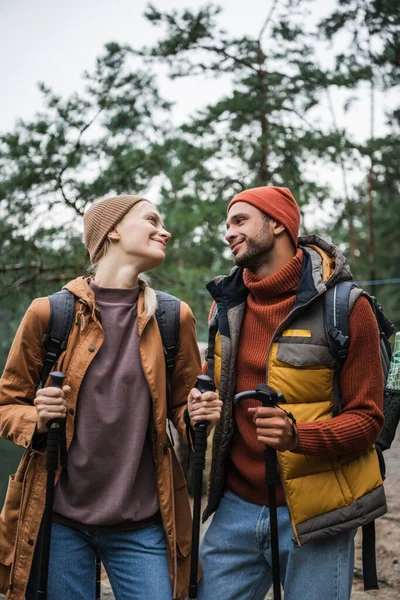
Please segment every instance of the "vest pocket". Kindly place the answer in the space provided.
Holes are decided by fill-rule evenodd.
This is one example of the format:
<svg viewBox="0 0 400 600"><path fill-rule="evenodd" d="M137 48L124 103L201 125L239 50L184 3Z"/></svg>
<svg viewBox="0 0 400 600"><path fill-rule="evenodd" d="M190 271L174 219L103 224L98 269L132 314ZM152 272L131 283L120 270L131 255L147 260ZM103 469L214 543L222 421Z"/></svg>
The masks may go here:
<svg viewBox="0 0 400 600"><path fill-rule="evenodd" d="M8 567L11 564L14 552L19 518L23 486L23 482L17 481L14 476L10 476L7 492L3 508L0 515L0 562Z"/></svg>
<svg viewBox="0 0 400 600"><path fill-rule="evenodd" d="M272 345L268 361L268 384L274 389L284 395L287 403L291 404L328 403L323 412L326 416L330 414L333 397L333 381L334 369L328 366L328 348L311 344L276 343ZM296 419L304 420L301 415L295 414Z"/></svg>
<svg viewBox="0 0 400 600"><path fill-rule="evenodd" d="M277 355L277 360L283 363L296 367L302 367L325 368L334 366L334 360L328 347L307 343L298 343L282 342L278 344ZM308 338L304 337L303 340L308 342Z"/></svg>

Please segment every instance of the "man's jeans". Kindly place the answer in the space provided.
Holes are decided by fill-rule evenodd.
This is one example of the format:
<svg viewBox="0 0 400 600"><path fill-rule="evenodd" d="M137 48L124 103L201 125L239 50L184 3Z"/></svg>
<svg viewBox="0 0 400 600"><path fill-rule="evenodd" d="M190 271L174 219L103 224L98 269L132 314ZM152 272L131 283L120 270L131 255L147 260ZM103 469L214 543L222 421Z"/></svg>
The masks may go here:
<svg viewBox="0 0 400 600"><path fill-rule="evenodd" d="M272 585L272 561L271 554L269 508L244 501L228 490L224 496L205 535L200 552L203 574L198 590L198 600L264 600L266 594ZM293 540L294 535L287 507L278 507L278 518L280 557L280 574L283 587L285 600L349 600L353 578L354 560L354 530L299 547L295 546Z"/></svg>
<svg viewBox="0 0 400 600"><path fill-rule="evenodd" d="M163 600L172 600L172 589L168 571L166 542L163 527L157 524L133 531L121 532L89 531L79 531L73 528L54 523L52 527L51 548L47 600L95 600L95 550L98 552L108 575L116 600L142 600L146 599Z"/></svg>

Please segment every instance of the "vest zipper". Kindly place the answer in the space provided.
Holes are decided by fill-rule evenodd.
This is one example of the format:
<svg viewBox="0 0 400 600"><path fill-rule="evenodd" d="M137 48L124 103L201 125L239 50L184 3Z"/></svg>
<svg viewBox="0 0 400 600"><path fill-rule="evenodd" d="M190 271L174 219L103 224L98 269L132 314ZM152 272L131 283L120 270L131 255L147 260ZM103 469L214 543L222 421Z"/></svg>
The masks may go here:
<svg viewBox="0 0 400 600"><path fill-rule="evenodd" d="M276 338L279 333L284 330L285 326L290 322L293 316L301 312L325 292L320 292L318 295L313 297L306 303L293 310L289 314L279 325L273 334L268 348L267 357L266 380L268 384L269 371L268 366L272 344L276 342ZM285 498L288 509L294 536L293 540L299 547L301 546L296 527L292 515L288 499L286 481L282 474L282 470L280 456L280 452L277 450L277 457L279 465L280 477Z"/></svg>
<svg viewBox="0 0 400 600"><path fill-rule="evenodd" d="M337 286L335 286L334 291L334 307L338 306L337 305ZM337 320L336 309L334 310L333 319L334 327L337 327Z"/></svg>

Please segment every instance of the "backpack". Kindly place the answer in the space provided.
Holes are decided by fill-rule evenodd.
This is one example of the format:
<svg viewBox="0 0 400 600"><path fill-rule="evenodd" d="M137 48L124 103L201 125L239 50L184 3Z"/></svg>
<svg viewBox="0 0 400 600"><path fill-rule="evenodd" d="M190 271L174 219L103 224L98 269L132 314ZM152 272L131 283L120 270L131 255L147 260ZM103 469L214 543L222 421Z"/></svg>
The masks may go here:
<svg viewBox="0 0 400 600"><path fill-rule="evenodd" d="M74 316L74 294L64 289L49 296L50 304L50 317L47 331L42 338L45 351L45 355L41 377L41 385L44 386L52 367L66 347ZM156 291L158 304L156 317L162 340L166 369L167 391L167 414L169 419L171 414L171 380L179 345L180 321L180 300L175 297L164 292Z"/></svg>
<svg viewBox="0 0 400 600"><path fill-rule="evenodd" d="M324 308L325 328L330 349L336 360L336 366L333 383L334 393L334 403L333 416L339 415L340 406L340 375L348 354L348 349L350 341L349 322L349 315L356 299L361 295L367 298L375 315L380 335L380 361L383 372L385 384L387 379L391 357L391 347L389 339L395 332L396 328L392 322L384 315L382 307L375 298L359 288L354 281L344 281L338 283L324 294ZM375 445L383 480L385 477L385 464L382 452L390 448L400 419L400 391L384 389L383 409L385 422L379 438ZM362 545L364 586L365 589L378 589L375 550L375 525L374 521L362 527L363 533Z"/></svg>

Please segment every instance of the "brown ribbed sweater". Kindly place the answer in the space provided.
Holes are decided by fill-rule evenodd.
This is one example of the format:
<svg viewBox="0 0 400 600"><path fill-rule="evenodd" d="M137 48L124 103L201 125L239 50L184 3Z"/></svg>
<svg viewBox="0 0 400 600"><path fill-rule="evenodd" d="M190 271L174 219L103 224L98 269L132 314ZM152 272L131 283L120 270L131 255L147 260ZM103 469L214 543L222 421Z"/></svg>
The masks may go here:
<svg viewBox="0 0 400 600"><path fill-rule="evenodd" d="M383 395L383 383L381 366L375 362L379 352L379 332L368 300L362 297L356 301L349 320L350 340L349 355L341 374L342 412L338 417L325 422L297 423L299 443L296 452L313 455L341 455L361 451L375 442L383 423L383 416L381 411ZM266 379L266 364L268 348L273 334L279 324L288 314L294 305L297 285L301 274L303 253L299 248L297 253L280 271L269 277L262 279L245 269L244 282L250 291L247 300L247 308L242 327L237 362L236 393L254 388ZM248 407L260 404L254 401L241 402L235 410L235 428L227 477L227 487L243 499L259 505L268 505L268 495L265 480L264 445L257 441L256 429L251 416L247 412ZM285 500L282 486L277 486L277 505L285 505Z"/></svg>

